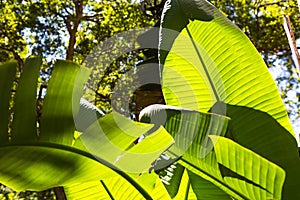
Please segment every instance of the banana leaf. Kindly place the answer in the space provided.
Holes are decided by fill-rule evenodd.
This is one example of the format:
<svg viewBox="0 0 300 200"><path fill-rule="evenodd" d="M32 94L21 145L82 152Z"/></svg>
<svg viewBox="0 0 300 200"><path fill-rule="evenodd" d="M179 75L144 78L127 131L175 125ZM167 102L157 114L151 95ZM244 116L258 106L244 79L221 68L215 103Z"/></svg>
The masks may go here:
<svg viewBox="0 0 300 200"><path fill-rule="evenodd" d="M12 133L12 137L17 140L23 141L30 140L35 140L37 133L36 112L37 114L36 101L36 91L38 82L37 82L42 61L41 57L39 58L29 58L25 61L23 72L18 84L18 92L16 93L14 111L14 118L12 126L13 126Z"/></svg>
<svg viewBox="0 0 300 200"><path fill-rule="evenodd" d="M108 178L98 181L81 183L73 185L70 187L66 187L65 189L68 199L80 200L83 199L117 199L145 199L145 196L142 196L140 191L135 188L125 179L119 176L118 177ZM151 196L148 196L148 199L166 199L166 200L170 199L168 193L161 182L156 174L152 173L150 174L136 175L138 178L134 178L138 184L142 186Z"/></svg>
<svg viewBox="0 0 300 200"><path fill-rule="evenodd" d="M192 0L188 1L180 0L167 1L164 9L164 13L162 18L160 40L160 58L164 96L168 105L170 105L207 112L217 102L224 102L228 104L249 107L267 113L277 120L283 127L293 134L292 126L289 121L284 107L276 86L262 58L245 34L212 5L208 2L204 0ZM220 109L226 113L226 109Z"/></svg>
<svg viewBox="0 0 300 200"><path fill-rule="evenodd" d="M49 81L46 95L44 99L41 120L37 121L36 103L37 85L37 80L41 63L41 58L30 58L26 60L24 69L19 81L15 99L11 99L11 89L15 76L17 66L15 62L6 63L0 66L0 77L8 79L0 88L2 105L5 112L1 112L0 153L0 182L17 191L28 190L39 191L59 186L65 186L69 199L74 199L76 194L85 195L86 199L93 194L97 197L102 194L101 199L106 198L114 199L109 195L117 191L122 185L127 194L146 199L155 198L167 198L168 194L159 180L157 175L153 173L149 174L148 170L154 160L173 143L173 139L163 127L148 134L153 125L136 123L117 113L111 113L100 119L101 112L80 99L82 95L84 86L90 74L89 70L74 63L66 61L59 61L55 63L53 72ZM9 104L14 100L14 117L10 119ZM120 192L113 197L119 198ZM81 129L75 132L76 127ZM86 118L82 123L81 118ZM109 190L105 189L106 185Z"/></svg>
<svg viewBox="0 0 300 200"><path fill-rule="evenodd" d="M205 200L216 199L232 199L231 197L212 183L206 180L194 173L188 170L177 162L161 172L160 171L160 176L171 197L175 200L188 199L190 200L195 199L201 200L201 199Z"/></svg>
<svg viewBox="0 0 300 200"><path fill-rule="evenodd" d="M229 199L232 197L236 199L268 199L266 198L280 199L284 181L285 181L285 171L280 167L257 154L239 145L233 141L225 141L221 139L228 133L228 125L232 121L227 117L214 114L205 113L163 105L151 105L141 111L140 118L141 121L156 123L164 126L169 133L174 137L175 143L165 152L172 158L179 158L178 163L185 167L188 171L191 185L198 199ZM178 187L178 180L184 174L176 172L174 178L171 177L169 182L167 181L166 187L172 197L182 195L175 192ZM213 138L213 144L209 138ZM220 138L220 143L217 139Z"/></svg>
<svg viewBox="0 0 300 200"><path fill-rule="evenodd" d="M238 185L238 188L250 199L281 199L281 193L283 184L285 180L285 171L281 168L264 158L243 147L231 140L224 137L218 136L210 136L210 137L214 143L214 148L216 155L217 161L221 170L222 175L225 183L229 185Z"/></svg>
<svg viewBox="0 0 300 200"><path fill-rule="evenodd" d="M243 32L218 11L215 7L205 0L193 0L189 1L179 0L167 1L164 9L160 31L160 58L163 92L167 104L204 112L210 112L227 116L231 118L228 131L224 136L231 139L244 147L265 158L285 170L286 174L286 179L283 186L282 199L295 199L300 198L297 187L300 183L300 175L298 171L300 164L297 146L292 127L275 84L263 60L253 45Z"/></svg>
<svg viewBox="0 0 300 200"><path fill-rule="evenodd" d="M10 112L9 112L11 95L13 82L16 75L17 62L8 62L1 65L0 68L0 111L1 109L0 116L0 133L8 133L8 125L10 117ZM0 144L2 144L6 142L8 142L8 134L0 134Z"/></svg>

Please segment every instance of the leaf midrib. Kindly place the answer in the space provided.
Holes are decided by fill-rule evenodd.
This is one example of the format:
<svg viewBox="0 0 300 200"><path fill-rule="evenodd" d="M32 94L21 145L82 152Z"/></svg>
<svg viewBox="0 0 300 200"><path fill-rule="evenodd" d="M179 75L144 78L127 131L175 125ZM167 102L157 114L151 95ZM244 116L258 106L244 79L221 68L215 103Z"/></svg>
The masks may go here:
<svg viewBox="0 0 300 200"><path fill-rule="evenodd" d="M218 103L219 101L220 103L220 98L215 87L210 75L207 68L205 63L196 44L190 31L189 32L189 28L186 26L185 28L188 34L192 44L195 50L200 62L201 62L201 64L204 70L209 82L212 89L215 97Z"/></svg>

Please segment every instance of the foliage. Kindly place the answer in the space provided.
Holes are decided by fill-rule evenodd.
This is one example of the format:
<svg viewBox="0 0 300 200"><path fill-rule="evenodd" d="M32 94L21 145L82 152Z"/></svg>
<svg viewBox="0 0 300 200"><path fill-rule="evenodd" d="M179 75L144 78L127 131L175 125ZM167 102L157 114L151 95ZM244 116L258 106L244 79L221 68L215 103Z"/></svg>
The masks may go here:
<svg viewBox="0 0 300 200"><path fill-rule="evenodd" d="M276 88L261 57L247 38L212 6L202 1L173 1L165 6L164 14L161 26L160 61L162 65L163 90L167 104L207 112L209 111L230 117L228 133L222 134L217 134L228 138L210 136L214 144L214 150L205 156L201 156L201 152L210 148L205 138L198 139L197 135L193 137L193 124L204 124L197 117L185 118L185 111L172 109L167 107L149 108L142 116L150 117L152 123L158 122L165 111L168 120L163 124L175 139L175 148L177 136L179 141L186 141L185 146L190 146L178 162L196 174L211 182L235 198L248 199L264 199L268 198L281 199L288 199L297 198L296 188L299 183L299 174L297 170L300 164L296 143L290 123ZM279 171L272 173L279 177L273 180L285 179L282 196L280 192L283 182L277 182L271 190L256 181L266 178L254 178L253 174L265 174L265 172L260 172L251 173L251 168L255 170L264 168L270 170L274 166L271 162L277 165ZM257 168L251 163L257 154L268 159L267 166L261 161L253 161L262 165ZM170 147L169 156L180 155ZM258 184L265 192L258 192ZM287 176L283 178L283 172L280 168L284 169ZM208 134L215 135L214 131L209 131ZM250 152L256 152L251 159ZM218 123L212 122L215 128ZM222 178L217 179L219 172ZM210 199L217 199L212 195ZM268 183L275 182L269 179ZM184 134L184 139L179 138ZM275 196L269 196L271 192ZM196 194L199 198L202 194ZM177 18L176 23L172 20ZM197 145L193 143L197 140ZM283 145L286 149L282 150ZM169 114L172 110L173 114Z"/></svg>
<svg viewBox="0 0 300 200"><path fill-rule="evenodd" d="M152 133L150 137L146 137L137 145L133 145L135 141L148 131L153 126L145 124L136 123L116 113L109 114L99 121L90 114L88 116L92 125L74 139L75 126L84 127L81 120L76 120L77 112L81 109L88 109L79 106L79 100L82 95L83 85L89 75L89 70L70 62L58 61L54 66L54 70L48 86L40 122L36 121L36 111L30 107L36 105L35 95L38 72L33 76L32 71L38 71L41 62L41 58L30 58L26 60L17 91L16 95L12 127L12 134L8 135L6 120L2 119L9 119L9 112L1 113L1 167L1 182L18 191L27 189L40 191L48 188L64 185L67 189L67 195L71 195L70 191L82 192L91 183L97 187L102 187L103 192L107 191L106 184L110 191L111 195L119 191L110 184L119 182L122 186L127 184L130 189L123 188L128 191L129 197L146 197L159 195L164 196L163 190L161 190L155 174L147 175L152 162L167 148L172 144L172 137L162 128ZM16 61L1 65L1 75L5 74L13 80L16 66ZM11 84L1 84L1 93L10 92ZM9 102L11 95L7 95L1 100ZM160 193L155 193L154 185L161 191ZM99 135L99 124L103 131ZM77 123L74 125L73 114ZM138 158L133 155L142 154ZM7 108L7 102L2 107ZM24 98L27 102L24 107Z"/></svg>
<svg viewBox="0 0 300 200"><path fill-rule="evenodd" d="M144 15L146 4L142 13L140 4L131 4L130 1L123 0L117 1L81 1L50 1L46 0L32 1L6 0L0 2L1 16L0 32L2 40L0 40L1 62L14 58L19 61L19 66L16 80L17 82L23 67L24 58L29 55L36 55L43 54L45 59L42 67L38 85L39 87L39 111L39 115L47 85L48 80L51 73L54 59L67 57L70 52L70 48L74 48L74 60L77 62L82 62L86 55L105 38L124 30L151 25L153 24L153 17ZM120 77L121 70L115 72L121 63L113 63L113 70L105 75L104 80L97 84L95 88L91 88L92 94L96 99L95 103L102 109L110 110L110 105L111 91L107 89L107 85L113 87L110 77ZM72 36L75 36L75 44L70 45ZM76 30L75 28L76 19L80 21ZM150 3L146 6L151 6L154 4ZM17 84L15 81L13 91Z"/></svg>
<svg viewBox="0 0 300 200"><path fill-rule="evenodd" d="M0 187L0 199L2 200L9 199L7 200L18 199L27 200L31 200L48 199L46 200L54 199L55 197L53 191L49 190L44 191L40 192L34 192L28 191L20 192L16 192L2 185Z"/></svg>
<svg viewBox="0 0 300 200"><path fill-rule="evenodd" d="M153 17L144 14L141 10L141 4L136 3L132 4L130 0L106 1L85 1L81 0L71 1L51 1L47 0L31 1L7 0L9 1L1 1L1 9L5 12L1 12L1 32L3 40L0 41L0 50L4 50L2 61L6 61L13 57L12 50L15 54L15 59L22 61L27 55L43 55L45 59L41 72L41 79L42 89L46 87L48 79L51 73L54 60L60 58L65 58L76 62L82 64L87 56L95 48L105 39L123 31L154 25ZM125 55L116 62L111 63L110 68L108 72L102 72L103 66L95 65L90 63L90 67L99 68L94 70L95 76L99 78L99 82L94 82L87 85L90 89L86 97L90 100L95 99L95 104L99 107L105 110L111 110L110 102L112 89L117 81L124 72L123 68L129 68L136 59L137 55L133 53L132 60L127 61L129 56ZM122 64L119 60L123 60Z"/></svg>
<svg viewBox="0 0 300 200"><path fill-rule="evenodd" d="M142 119L155 125L135 123L115 112L98 119L97 110L92 106L82 106L81 93L90 73L88 69L70 62L60 61L54 64L42 108L36 113L38 81L41 58L29 58L16 73L17 63L11 62L1 65L1 110L5 111L0 114L1 181L17 190L43 190L51 187L64 186L67 196L72 199L80 198L107 198L109 199L291 199L299 197L293 192L299 183L298 170L300 164L294 134L276 88L267 71L265 65L249 40L215 8L205 1L167 1L160 30L160 63L163 64L163 90L167 104L186 108L151 106L141 113ZM37 5L54 14L58 26L51 28L58 29L65 27L70 37L66 58L72 60L74 55L77 62L82 62L84 56L95 44L99 44L102 36L112 32L100 32L107 27L116 25L113 34L123 30L123 22L111 17L119 14L108 6L80 1L43 5L44 1L29 2L25 10L30 8L33 13L42 12L34 16L44 25L50 24L37 16L44 12L37 9ZM122 77L118 76L130 69L140 59L140 52L121 56L104 75ZM11 91L16 74L20 73L15 96ZM98 28L104 26L101 30L89 25L100 19L104 20ZM132 5L125 2L112 3L112 6L121 5L133 9ZM116 71L124 59L127 59L125 70ZM113 90L114 82L107 79L97 87L109 84ZM95 16L83 15L83 11L88 10ZM120 12L121 19L132 13ZM100 95L106 92L95 88ZM131 21L137 27L146 21L136 24ZM174 32L167 31L165 28L173 29ZM17 16L13 16L13 23Z"/></svg>
<svg viewBox="0 0 300 200"><path fill-rule="evenodd" d="M285 14L291 16L294 27L299 27L300 23L298 16L299 16L299 10L296 1L270 1L266 0L260 1L245 0L225 1L212 1L211 2L222 11L225 13L228 18L232 21L247 35L258 50L258 51L267 56L281 52L288 53L289 46L288 45L283 27L283 15ZM295 30L296 37L299 37L299 30L297 31Z"/></svg>
<svg viewBox="0 0 300 200"><path fill-rule="evenodd" d="M81 18L77 29L73 34L75 38L73 61L83 63L87 55L106 38L127 30L153 25L160 17L162 1L143 1L139 4L132 4L128 1L123 0L113 1L73 1L50 1L46 0L32 1L6 0L1 2L1 27L2 33L0 44L2 62L14 57L22 62L26 55L34 55L43 54L50 65L43 65L41 77L44 87L49 76L54 59L65 58L70 48L69 44L71 38L66 25L74 25L75 20ZM296 31L300 24L298 8L295 1L284 2L280 1L251 1L239 0L237 1L210 1L217 7L225 13L228 18L242 29L255 45L264 58L267 64L276 75L274 75L284 101L292 119L296 120L299 107L297 103L300 94L296 91L296 97L292 99L288 97L289 90L298 91L298 81L289 54L289 48L282 25L282 14L290 15L294 29L297 38L300 31ZM110 104L112 88L124 73L121 69L125 68L129 70L134 62L142 59L135 52L131 55L123 55L122 62L112 62L110 72L101 72L102 66L91 65L100 68L96 72L102 76L100 83L89 82L90 89L86 96L89 100L93 100L98 107L107 110L112 109ZM75 7L76 2L80 3L82 10L81 17ZM12 45L15 55L6 48ZM127 64L126 57L132 57Z"/></svg>

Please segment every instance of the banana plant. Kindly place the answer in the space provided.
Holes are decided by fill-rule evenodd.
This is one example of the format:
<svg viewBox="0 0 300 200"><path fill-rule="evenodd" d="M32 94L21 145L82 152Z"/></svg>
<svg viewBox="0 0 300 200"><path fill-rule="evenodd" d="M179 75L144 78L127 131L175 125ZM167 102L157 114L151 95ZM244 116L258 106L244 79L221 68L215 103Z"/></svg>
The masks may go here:
<svg viewBox="0 0 300 200"><path fill-rule="evenodd" d="M298 154L297 145L291 125L275 84L271 77L263 60L253 45L243 32L231 22L211 4L204 0L171 0L166 2L163 12L160 29L159 44L159 58L163 92L167 105L176 106L181 108L154 106L148 108L141 114L141 120L155 122L159 119L168 118L161 123L175 139L175 146L180 141L176 141L176 137L188 142L188 147L175 151L170 148L169 155L181 156L176 165L184 166L188 172L191 186L196 194L198 199L227 199L232 197L236 199L296 199L300 198L297 188L300 183L300 162ZM208 124L198 121L191 110L189 118L183 109L191 109L195 112L213 113L229 118L227 128L217 136L213 132L203 135L201 128ZM168 177L166 187L171 194L175 194L172 188L180 188L180 182L174 180L184 175L185 171L180 167L174 167L180 171ZM177 124L185 124L188 119L190 126L182 125L180 131ZM161 114L170 112L178 114ZM174 187L169 187L173 183Z"/></svg>
<svg viewBox="0 0 300 200"><path fill-rule="evenodd" d="M235 199L281 199L281 192L286 177L286 173L282 168L250 150L227 138L231 119L225 116L209 113L203 113L196 111L169 106L159 105L152 105L142 110L140 117L142 122L150 122L159 125L163 125L173 137L176 142L166 152L172 160L178 159L178 163L172 167L165 170L161 177L172 197L176 199L178 195L183 195L177 191L181 184L180 180L186 171L190 186L193 190L198 199L229 199L232 197ZM162 163L168 161L159 161ZM171 173L167 171L171 169Z"/></svg>
<svg viewBox="0 0 300 200"><path fill-rule="evenodd" d="M30 58L25 61L24 69L18 82L16 93L12 100L11 90L16 74L17 62L10 62L0 65L0 88L1 98L0 107L1 111L0 116L0 182L17 191L28 190L39 191L59 186L64 186L68 199L88 199L92 197L98 199L106 198L113 199L167 199L169 196L156 174L147 172L152 162L173 143L173 139L162 127L152 133L137 144L134 142L142 136L147 134L153 125L134 122L117 113L110 113L99 119L101 111L93 108L89 108L89 104L80 99L82 95L84 85L90 74L89 70L74 63L66 61L59 61L55 64L43 103L41 119L37 121L37 92L38 80L41 62L41 58ZM13 101L13 117L11 117L10 105Z"/></svg>
<svg viewBox="0 0 300 200"><path fill-rule="evenodd" d="M159 61L160 61L163 91L167 106L153 105L143 110L140 115L140 120L151 124L134 122L117 113L113 113L105 115L81 99L84 86L91 72L87 69L71 62L59 61L55 64L43 103L41 118L37 120L36 103L37 80L41 63L41 58L30 58L26 60L15 95L10 94L16 74L17 62L10 62L0 65L0 163L0 182L16 190L42 190L59 186L64 186L68 199L230 199L298 199L297 187L300 183L300 161L292 128L274 82L271 77L262 59L247 37L212 5L204 0L168 0L165 5L160 28Z"/></svg>
<svg viewBox="0 0 300 200"><path fill-rule="evenodd" d="M25 63L18 85L14 99L12 99L11 90L16 74L17 62L10 62L0 65L1 87L1 124L0 128L1 132L0 151L1 151L0 182L17 191L28 190L39 191L58 186L64 186L68 199L88 199L92 198L99 199L172 199L157 174L147 172L154 162L166 149L170 148L174 141L173 137L160 126L134 122L117 113L113 113L103 116L102 112L81 98L84 84L89 75L89 70L74 63L66 61L59 61L55 64L43 103L42 115L37 121L36 102L37 81L41 63L41 58L28 58ZM203 115L204 120L213 118L216 124L220 121L220 130L224 130L222 126L227 124L226 118L218 117L218 115ZM209 126L203 127L202 132L218 130ZM10 112L9 106L13 100L13 119ZM143 135L143 139L138 144L134 143Z"/></svg>

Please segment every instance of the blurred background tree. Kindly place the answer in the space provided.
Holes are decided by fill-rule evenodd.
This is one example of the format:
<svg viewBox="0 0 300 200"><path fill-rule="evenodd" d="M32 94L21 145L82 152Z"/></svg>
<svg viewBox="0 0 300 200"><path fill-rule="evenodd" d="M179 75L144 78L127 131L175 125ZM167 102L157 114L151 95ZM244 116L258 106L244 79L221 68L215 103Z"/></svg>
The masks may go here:
<svg viewBox="0 0 300 200"><path fill-rule="evenodd" d="M65 0L61 1L55 0L0 0L0 63L13 59L17 60L19 64L19 74L22 70L24 59L31 55L44 55L44 64L41 70L39 82L40 87L37 110L39 112L42 106L43 95L46 91L48 78L51 74L53 61L57 59L64 59L71 60L80 64L86 64L85 59L92 51L106 39L128 30L151 27L155 24L159 23L160 17L165 0L142 0L138 1L128 0ZM261 54L270 70L278 86L279 90L297 134L300 127L299 104L300 93L299 78L292 59L289 44L283 28L283 14L290 16L296 38L300 39L300 27L299 12L296 0L292 1L242 0L210 0L213 4L221 10L225 15L245 32ZM93 78L88 83L85 97L101 109L108 112L112 109L111 101L112 93L117 81L121 79L133 68L138 68L137 64L145 59L144 51L133 51L123 55L119 56L117 60L109 63L108 69L96 63L93 70L93 76L98 78L96 83ZM0 198L7 199L19 198L30 199L41 199L41 195L46 199L54 198L53 192L49 191L38 193L12 193L7 187L1 187ZM144 99L140 106L133 103L132 112L137 106L141 108L156 101L161 103L162 98L158 88L150 88L138 93ZM127 80L128 85L134 80ZM107 53L112 49L108 49L103 54Z"/></svg>

